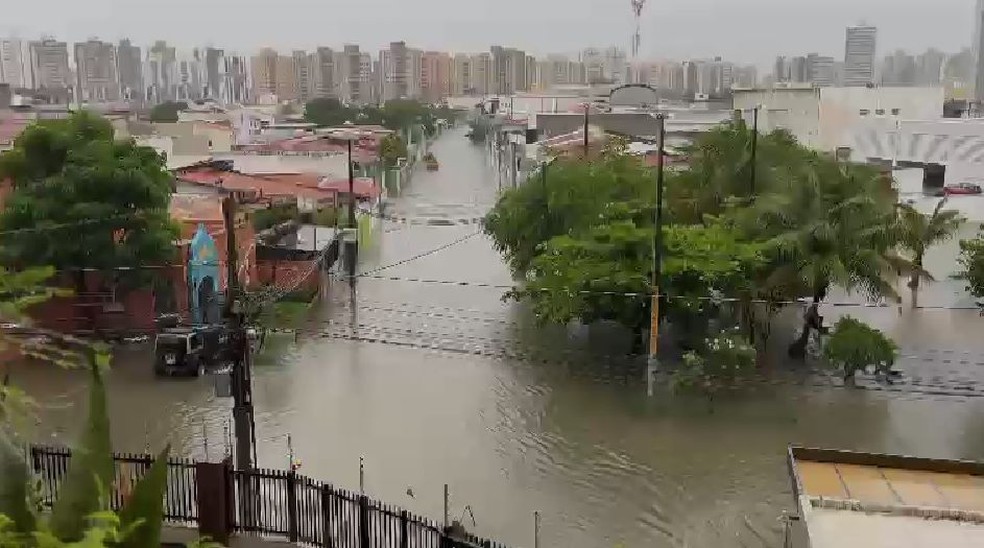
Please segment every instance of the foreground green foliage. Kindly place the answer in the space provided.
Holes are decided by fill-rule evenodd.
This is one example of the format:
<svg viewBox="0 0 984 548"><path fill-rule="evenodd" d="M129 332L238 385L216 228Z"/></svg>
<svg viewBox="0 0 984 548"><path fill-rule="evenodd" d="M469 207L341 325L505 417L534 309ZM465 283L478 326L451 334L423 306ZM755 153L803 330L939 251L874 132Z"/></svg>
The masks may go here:
<svg viewBox="0 0 984 548"><path fill-rule="evenodd" d="M874 369L876 373L887 374L894 363L898 353L896 345L881 332L848 315L839 319L824 346L824 357L843 374L845 381L851 382L858 371L863 371L870 367Z"/></svg>
<svg viewBox="0 0 984 548"><path fill-rule="evenodd" d="M403 138L399 134L395 133L386 136L381 140L379 153L385 167L387 168L396 166L400 158L408 158L408 152L406 144Z"/></svg>
<svg viewBox="0 0 984 548"><path fill-rule="evenodd" d="M47 547L52 546L113 546L119 548L140 548L159 545L163 511L163 499L166 482L168 448L162 452L146 474L136 485L118 516L109 510L108 501L114 485L115 471L111 447L105 389L102 378L103 370L108 364L108 354L94 354L89 366L91 377L88 418L80 443L74 448L68 471L59 488L59 495L46 519L40 515L24 450L7 422L0 426L0 508L0 536L4 541L1 546Z"/></svg>

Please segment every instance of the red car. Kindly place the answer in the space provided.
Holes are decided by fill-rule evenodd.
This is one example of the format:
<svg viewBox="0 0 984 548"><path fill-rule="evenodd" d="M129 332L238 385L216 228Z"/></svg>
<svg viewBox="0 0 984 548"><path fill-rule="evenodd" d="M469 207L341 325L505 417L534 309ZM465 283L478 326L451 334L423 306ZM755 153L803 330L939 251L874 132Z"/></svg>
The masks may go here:
<svg viewBox="0 0 984 548"><path fill-rule="evenodd" d="M966 182L963 182L945 186L944 191L946 195L977 195L982 194L982 187L977 184Z"/></svg>

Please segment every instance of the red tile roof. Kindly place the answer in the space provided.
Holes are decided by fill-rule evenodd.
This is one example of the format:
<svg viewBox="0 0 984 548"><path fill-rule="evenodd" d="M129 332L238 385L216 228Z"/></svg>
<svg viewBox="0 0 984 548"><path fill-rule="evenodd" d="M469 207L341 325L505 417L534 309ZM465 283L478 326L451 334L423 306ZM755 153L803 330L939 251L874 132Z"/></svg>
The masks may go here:
<svg viewBox="0 0 984 548"><path fill-rule="evenodd" d="M25 118L21 116L13 116L0 119L0 145L11 145L16 138L23 132L25 128L34 121L29 118Z"/></svg>
<svg viewBox="0 0 984 548"><path fill-rule="evenodd" d="M378 198L381 194L381 189L375 183L374 178L358 177L353 180L353 188L354 192L358 198L369 198L373 199ZM323 180L318 184L318 188L331 190L340 194L347 194L349 190L349 184L348 179L338 179L334 180Z"/></svg>
<svg viewBox="0 0 984 548"><path fill-rule="evenodd" d="M212 221L223 221L222 202L222 197L218 195L202 195L174 194L171 198L169 210L172 218L181 221L207 222Z"/></svg>
<svg viewBox="0 0 984 548"><path fill-rule="evenodd" d="M177 177L180 181L223 189L239 191L252 191L259 195L272 197L283 196L310 198L320 200L334 198L335 191L318 187L322 176L315 174L274 174L252 175L226 171L222 171L209 167L193 167L186 169L178 170Z"/></svg>

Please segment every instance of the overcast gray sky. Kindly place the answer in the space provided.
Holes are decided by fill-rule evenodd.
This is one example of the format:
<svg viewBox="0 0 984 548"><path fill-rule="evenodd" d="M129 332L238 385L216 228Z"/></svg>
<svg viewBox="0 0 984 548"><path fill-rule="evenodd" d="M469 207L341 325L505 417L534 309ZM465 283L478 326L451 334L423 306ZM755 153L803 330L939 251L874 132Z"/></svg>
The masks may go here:
<svg viewBox="0 0 984 548"><path fill-rule="evenodd" d="M633 25L629 0L46 0L0 0L0 33L32 37L45 33L71 42L93 36L112 41L126 36L141 44L162 38L181 46L212 45L248 52L266 45L284 49L356 43L373 50L390 41L403 39L415 47L456 51L484 51L493 43L520 47L534 53L572 52L589 45L617 45L627 48ZM844 27L862 20L879 27L879 55L899 47L920 51L932 45L952 52L971 44L974 0L649 0L643 18L643 53L650 57L684 58L720 55L730 60L766 64L778 53L793 54L816 51L838 57L843 55Z"/></svg>

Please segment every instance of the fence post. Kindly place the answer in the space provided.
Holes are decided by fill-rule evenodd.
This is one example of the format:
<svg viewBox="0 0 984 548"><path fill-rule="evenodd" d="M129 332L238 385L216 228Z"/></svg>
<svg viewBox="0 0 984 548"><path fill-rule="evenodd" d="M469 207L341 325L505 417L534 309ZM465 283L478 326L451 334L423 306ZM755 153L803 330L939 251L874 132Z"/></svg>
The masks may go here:
<svg viewBox="0 0 984 548"><path fill-rule="evenodd" d="M400 548L409 548L408 514L406 510L402 510L400 513Z"/></svg>
<svg viewBox="0 0 984 548"><path fill-rule="evenodd" d="M210 537L214 541L223 544L228 544L231 527L228 519L229 507L234 502L229 497L227 486L228 478L226 465L200 462L195 464L195 496L197 504L197 508L199 531L201 535Z"/></svg>
<svg viewBox="0 0 984 548"><path fill-rule="evenodd" d="M323 546L330 548L334 546L333 538L331 528L331 502L332 492L331 487L327 484L323 484L321 491L321 514L323 538Z"/></svg>
<svg viewBox="0 0 984 548"><path fill-rule="evenodd" d="M359 495L359 548L370 548L368 515L368 498L364 495Z"/></svg>
<svg viewBox="0 0 984 548"><path fill-rule="evenodd" d="M286 493L287 497L288 529L288 540L295 543L298 539L298 525L296 483L297 479L296 472L292 470L287 473Z"/></svg>

